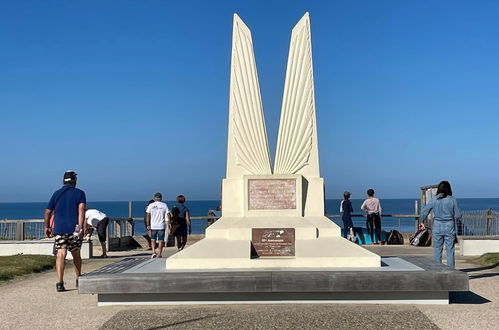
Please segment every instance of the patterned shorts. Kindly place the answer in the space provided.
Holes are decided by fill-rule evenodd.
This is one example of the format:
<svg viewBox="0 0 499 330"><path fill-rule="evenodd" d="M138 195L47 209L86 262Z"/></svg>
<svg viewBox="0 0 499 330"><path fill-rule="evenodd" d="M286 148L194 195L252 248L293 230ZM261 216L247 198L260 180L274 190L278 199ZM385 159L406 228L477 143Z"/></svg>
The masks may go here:
<svg viewBox="0 0 499 330"><path fill-rule="evenodd" d="M72 252L80 249L82 245L82 239L77 236L75 236L71 233L72 234L64 234L56 235L55 238L55 248L58 249L66 249Z"/></svg>

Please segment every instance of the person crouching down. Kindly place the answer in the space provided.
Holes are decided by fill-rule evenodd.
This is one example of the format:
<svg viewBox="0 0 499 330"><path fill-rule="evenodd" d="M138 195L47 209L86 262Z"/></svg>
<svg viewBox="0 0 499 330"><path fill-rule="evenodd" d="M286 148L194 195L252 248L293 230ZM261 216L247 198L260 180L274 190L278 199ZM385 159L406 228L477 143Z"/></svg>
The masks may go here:
<svg viewBox="0 0 499 330"><path fill-rule="evenodd" d="M146 211L146 226L147 232L151 240L152 255L151 258L162 257L162 252L164 245L165 235L168 231L169 213L170 212L166 203L162 202L162 196L159 192L154 195L154 202L148 205Z"/></svg>
<svg viewBox="0 0 499 330"><path fill-rule="evenodd" d="M101 258L107 258L106 240L107 234L107 228L109 223L109 219L107 215L95 209L90 209L85 212L86 230L86 239L90 239L91 235L95 229L97 232L100 244L101 244L102 252Z"/></svg>

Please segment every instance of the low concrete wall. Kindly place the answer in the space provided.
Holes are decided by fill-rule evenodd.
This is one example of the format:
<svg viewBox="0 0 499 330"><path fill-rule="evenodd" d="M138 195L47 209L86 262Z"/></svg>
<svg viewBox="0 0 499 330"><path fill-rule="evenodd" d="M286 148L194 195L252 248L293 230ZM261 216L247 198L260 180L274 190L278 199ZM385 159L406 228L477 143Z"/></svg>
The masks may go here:
<svg viewBox="0 0 499 330"><path fill-rule="evenodd" d="M139 243L134 239L134 236L125 236L121 237L113 237L108 239L108 251L116 251L133 248L141 247Z"/></svg>
<svg viewBox="0 0 499 330"><path fill-rule="evenodd" d="M13 241L10 240L0 241L0 256L8 256L22 254L47 255L53 255L53 251L54 239L45 239L43 240L35 240ZM83 259L87 259L91 258L93 254L92 251L93 247L91 241L84 241L82 245L81 252L81 256ZM71 253L67 253L67 259L72 259Z"/></svg>
<svg viewBox="0 0 499 330"><path fill-rule="evenodd" d="M471 237L467 238L460 238L460 248L462 256L478 256L486 253L490 253L499 252L499 237Z"/></svg>

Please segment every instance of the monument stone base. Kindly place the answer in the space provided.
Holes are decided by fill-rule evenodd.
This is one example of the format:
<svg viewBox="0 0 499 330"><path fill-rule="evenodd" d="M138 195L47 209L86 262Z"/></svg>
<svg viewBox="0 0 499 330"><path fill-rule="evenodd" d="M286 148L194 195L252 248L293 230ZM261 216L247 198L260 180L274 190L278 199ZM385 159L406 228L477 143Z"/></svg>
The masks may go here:
<svg viewBox="0 0 499 330"><path fill-rule="evenodd" d="M204 239L169 258L166 267L171 270L205 269L266 268L283 267L296 268L345 267L356 268L377 267L381 265L379 256L341 237L341 228L324 215L323 192L323 182L321 178L306 178L298 174L292 175L247 175L240 179L223 180L224 209L222 218L206 229L206 235ZM280 251L277 243L262 242L261 238L253 235L266 229L291 234L286 238L280 237L283 244ZM256 243L268 248L267 255L255 257L254 252ZM311 196L312 192L322 192L317 196ZM240 196L235 200L230 200L234 196Z"/></svg>
<svg viewBox="0 0 499 330"><path fill-rule="evenodd" d="M340 236L340 228L326 217L274 217L270 219L264 217L251 219L247 218L224 218L206 229L206 238L198 242L186 249L177 253L168 259L166 266L169 270L206 269L266 268L283 267L297 268L310 267L314 268L325 267L346 267L355 268L380 267L380 257L373 253L345 239ZM271 222L273 228L291 228L295 229L294 256L272 257L268 258L251 256L252 230L256 228L267 228Z"/></svg>
<svg viewBox="0 0 499 330"><path fill-rule="evenodd" d="M391 257L381 259L381 267L351 268L298 268L291 270L287 268L262 269L200 270L176 271L165 269L163 260L130 258L114 263L80 277L79 293L88 294L98 294L97 301L99 306L112 305L201 304L292 303L365 303L388 304L449 304L449 291L469 291L467 274L423 257Z"/></svg>

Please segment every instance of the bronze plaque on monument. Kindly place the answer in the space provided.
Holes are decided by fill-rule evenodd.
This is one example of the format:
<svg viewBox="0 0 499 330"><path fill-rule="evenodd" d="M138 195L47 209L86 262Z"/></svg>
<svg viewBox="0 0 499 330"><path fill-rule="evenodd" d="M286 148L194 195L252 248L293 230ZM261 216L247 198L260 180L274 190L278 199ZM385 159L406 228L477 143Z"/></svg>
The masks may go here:
<svg viewBox="0 0 499 330"><path fill-rule="evenodd" d="M254 250L253 253L256 257L286 257L295 256L295 228L252 228L252 240L251 242Z"/></svg>
<svg viewBox="0 0 499 330"><path fill-rule="evenodd" d="M296 179L250 179L248 182L248 210L279 210L296 209Z"/></svg>

